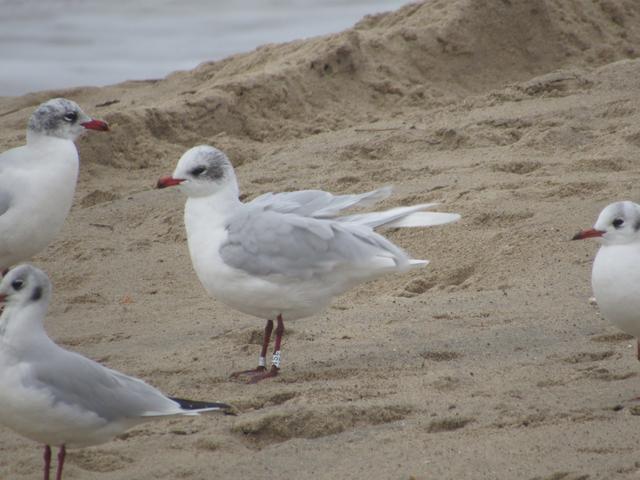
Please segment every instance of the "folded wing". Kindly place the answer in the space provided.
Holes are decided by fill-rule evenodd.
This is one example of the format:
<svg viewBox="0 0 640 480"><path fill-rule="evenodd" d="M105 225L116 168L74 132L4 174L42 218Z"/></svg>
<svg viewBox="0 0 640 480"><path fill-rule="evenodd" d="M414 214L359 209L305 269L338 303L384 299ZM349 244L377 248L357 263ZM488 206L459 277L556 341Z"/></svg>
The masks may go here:
<svg viewBox="0 0 640 480"><path fill-rule="evenodd" d="M220 248L220 255L228 265L258 276L279 275L292 278L306 279L325 274L342 267L354 269L371 270L407 266L409 260L405 252L382 236L376 233L367 225L306 217L290 213L281 213L252 203L247 205L231 218L227 227L228 239Z"/></svg>
<svg viewBox="0 0 640 480"><path fill-rule="evenodd" d="M185 414L178 402L173 401L145 382L110 369L80 355L60 349L54 359L45 359L32 365L32 388L40 389L49 395L53 406L63 404L94 413L108 421L114 421L127 418L132 419L150 416Z"/></svg>

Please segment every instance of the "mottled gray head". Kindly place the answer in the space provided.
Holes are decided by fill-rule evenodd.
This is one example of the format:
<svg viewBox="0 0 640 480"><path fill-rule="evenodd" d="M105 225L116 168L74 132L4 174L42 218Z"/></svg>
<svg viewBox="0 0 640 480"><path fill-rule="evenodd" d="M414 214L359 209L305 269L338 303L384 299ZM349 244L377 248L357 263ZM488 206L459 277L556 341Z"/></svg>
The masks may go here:
<svg viewBox="0 0 640 480"><path fill-rule="evenodd" d="M98 120L94 120L85 114L75 102L62 98L56 98L47 101L39 106L30 117L27 130L28 136L41 135L71 140L74 140L87 129L106 131L109 127L105 122Z"/></svg>
<svg viewBox="0 0 640 480"><path fill-rule="evenodd" d="M0 283L0 297L5 297L5 302L9 305L20 305L24 306L38 302L47 302L51 294L51 284L47 275L41 270L28 264L22 264L13 268L5 275Z"/></svg>
<svg viewBox="0 0 640 480"><path fill-rule="evenodd" d="M603 244L617 244L628 243L640 240L640 205L629 201L621 201L609 205L602 210L594 226L593 230L601 233L600 237Z"/></svg>
<svg viewBox="0 0 640 480"><path fill-rule="evenodd" d="M175 185L180 185L181 190L189 196L208 196L224 188L231 187L237 190L236 179L232 164L224 153L216 148L206 145L201 145L190 149L182 155L171 177L163 177L158 182L158 187L162 188Z"/></svg>

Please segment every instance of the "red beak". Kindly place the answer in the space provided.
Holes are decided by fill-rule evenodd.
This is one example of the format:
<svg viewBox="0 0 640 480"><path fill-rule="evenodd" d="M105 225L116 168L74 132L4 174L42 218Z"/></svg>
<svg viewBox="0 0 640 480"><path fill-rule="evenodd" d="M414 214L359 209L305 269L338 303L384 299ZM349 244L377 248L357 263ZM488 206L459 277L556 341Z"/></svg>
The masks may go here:
<svg viewBox="0 0 640 480"><path fill-rule="evenodd" d="M7 296L4 294L0 294L0 303L4 303L6 299Z"/></svg>
<svg viewBox="0 0 640 480"><path fill-rule="evenodd" d="M81 124L84 128L92 130L103 131L108 131L109 127L107 123L103 121L94 119L93 119L89 121Z"/></svg>
<svg viewBox="0 0 640 480"><path fill-rule="evenodd" d="M571 239L574 240L579 240L588 238L601 237L607 232L599 230L598 230L591 228L593 229L587 229L579 232Z"/></svg>
<svg viewBox="0 0 640 480"><path fill-rule="evenodd" d="M159 179L157 183L157 188L160 188L159 189L168 187L178 185L185 181L185 179L177 179L170 176L166 176Z"/></svg>

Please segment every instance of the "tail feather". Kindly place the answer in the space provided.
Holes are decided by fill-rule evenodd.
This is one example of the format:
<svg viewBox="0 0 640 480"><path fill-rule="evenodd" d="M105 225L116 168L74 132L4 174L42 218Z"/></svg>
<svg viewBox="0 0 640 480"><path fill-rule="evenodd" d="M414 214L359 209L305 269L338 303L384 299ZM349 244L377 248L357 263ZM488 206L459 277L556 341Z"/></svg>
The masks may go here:
<svg viewBox="0 0 640 480"><path fill-rule="evenodd" d="M236 415L236 411L235 407L224 403L197 401L172 397L168 397L179 405L181 409L193 414L220 411L227 415Z"/></svg>
<svg viewBox="0 0 640 480"><path fill-rule="evenodd" d="M336 220L343 222L364 225L374 228L382 226L389 227L406 227L431 226L444 224L456 221L460 219L460 215L451 213L423 212L426 209L438 205L437 203L432 203L401 207L397 207L386 211L366 213L340 217Z"/></svg>
<svg viewBox="0 0 640 480"><path fill-rule="evenodd" d="M415 212L394 221L384 224L385 227L393 228L396 227L416 227L441 225L457 221L462 217L459 214L434 212Z"/></svg>
<svg viewBox="0 0 640 480"><path fill-rule="evenodd" d="M411 268L422 266L424 266L430 263L429 260L411 259L409 259L408 263Z"/></svg>

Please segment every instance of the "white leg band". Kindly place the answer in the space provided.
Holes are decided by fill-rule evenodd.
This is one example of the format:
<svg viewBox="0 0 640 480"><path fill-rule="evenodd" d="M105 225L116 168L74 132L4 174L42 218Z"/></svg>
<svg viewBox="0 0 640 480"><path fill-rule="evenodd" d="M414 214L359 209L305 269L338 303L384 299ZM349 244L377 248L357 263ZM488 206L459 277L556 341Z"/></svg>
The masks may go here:
<svg viewBox="0 0 640 480"><path fill-rule="evenodd" d="M275 366L276 368L280 368L281 354L279 350L273 353L272 362L272 366Z"/></svg>
<svg viewBox="0 0 640 480"><path fill-rule="evenodd" d="M258 366L261 367L265 367L266 365L266 361L265 357L261 356L260 355Z"/></svg>

